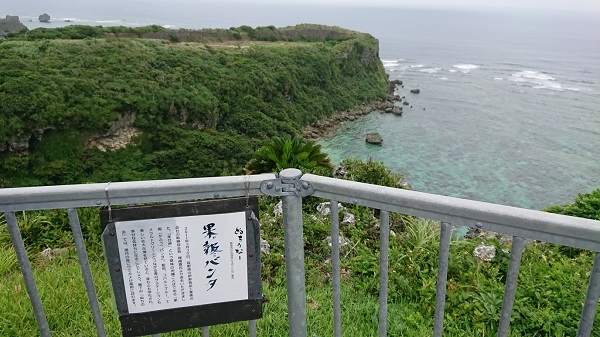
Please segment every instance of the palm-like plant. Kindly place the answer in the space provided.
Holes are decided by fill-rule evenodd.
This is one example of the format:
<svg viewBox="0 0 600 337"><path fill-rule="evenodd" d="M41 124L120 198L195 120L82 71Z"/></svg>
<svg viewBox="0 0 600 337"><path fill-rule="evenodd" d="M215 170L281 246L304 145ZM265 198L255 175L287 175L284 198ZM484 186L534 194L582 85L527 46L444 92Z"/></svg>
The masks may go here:
<svg viewBox="0 0 600 337"><path fill-rule="evenodd" d="M307 172L319 167L331 168L331 161L326 153L321 152L321 146L311 141L305 141L301 138L296 136L292 138L288 136L284 137L274 137L265 145L257 150L253 158L248 163L245 168L247 174L253 174L269 172L277 172L287 168L297 168L303 171Z"/></svg>

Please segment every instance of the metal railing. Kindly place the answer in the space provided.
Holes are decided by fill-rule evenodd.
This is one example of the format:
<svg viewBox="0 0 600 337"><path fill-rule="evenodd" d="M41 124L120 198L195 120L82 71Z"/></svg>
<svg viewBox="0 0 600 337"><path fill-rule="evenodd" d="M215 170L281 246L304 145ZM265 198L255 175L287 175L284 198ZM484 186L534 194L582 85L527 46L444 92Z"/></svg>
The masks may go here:
<svg viewBox="0 0 600 337"><path fill-rule="evenodd" d="M334 337L342 336L341 316L339 240L334 239L339 236L338 201L380 209L380 259L379 336L387 336L387 315L389 212L396 212L440 221L440 246L433 336L442 336L451 229L451 225L472 227L513 236L512 245L498 332L498 336L508 336L511 314L525 238L600 252L600 221L572 217L531 210L385 187L302 173L294 168L281 171L279 178L273 174L242 176L59 186L0 189L0 212L4 213L40 331L42 336L50 336L49 328L20 232L15 212L20 211L67 208L86 288L99 337L106 335L77 213L75 208L174 201L223 198L266 194L282 196L283 205L288 311L290 336L306 337L307 333L302 214L302 196L309 195L331 200L332 269ZM596 253L579 325L578 337L590 336L600 295L600 254ZM252 320L249 324L249 335L256 336L256 324ZM208 336L208 328L202 328L202 336Z"/></svg>

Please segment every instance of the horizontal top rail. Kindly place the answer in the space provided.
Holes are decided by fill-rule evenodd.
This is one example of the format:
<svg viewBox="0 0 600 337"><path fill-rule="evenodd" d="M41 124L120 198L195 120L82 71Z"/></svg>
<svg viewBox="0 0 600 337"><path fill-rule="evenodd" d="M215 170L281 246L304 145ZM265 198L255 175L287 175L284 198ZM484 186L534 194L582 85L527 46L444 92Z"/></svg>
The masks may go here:
<svg viewBox="0 0 600 337"><path fill-rule="evenodd" d="M311 183L314 188L314 196L329 199L448 222L458 226L474 227L490 231L596 251L600 251L600 221L573 217L544 212L413 191L380 186L308 174L304 174L301 179ZM263 194L260 189L260 182L276 178L275 174L255 175L123 182L0 189L0 212L86 207L161 202L233 197Z"/></svg>
<svg viewBox="0 0 600 337"><path fill-rule="evenodd" d="M562 215L489 203L380 186L339 179L324 177L311 174L304 174L301 179L312 183L314 190L313 196L355 204L406 214L428 218L451 223L458 226L474 227L489 231L581 248L600 252L600 221Z"/></svg>
<svg viewBox="0 0 600 337"><path fill-rule="evenodd" d="M0 212L52 209L102 206L115 205L200 199L235 197L250 195L262 195L260 184L263 180L274 179L276 174L262 174L256 175L181 179L123 182L33 187L12 188L0 189Z"/></svg>

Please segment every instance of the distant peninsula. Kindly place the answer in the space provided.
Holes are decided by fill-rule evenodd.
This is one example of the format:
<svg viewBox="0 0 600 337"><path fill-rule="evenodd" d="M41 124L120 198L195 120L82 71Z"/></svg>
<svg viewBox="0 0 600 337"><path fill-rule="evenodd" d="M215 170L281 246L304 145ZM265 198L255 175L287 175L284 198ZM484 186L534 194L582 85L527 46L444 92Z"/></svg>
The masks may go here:
<svg viewBox="0 0 600 337"><path fill-rule="evenodd" d="M337 27L306 24L284 28L240 26L228 29L176 30L156 26L140 27L96 27L76 25L60 28L41 28L12 34L0 43L0 75L4 80L0 87L0 119L5 121L0 127L0 187L64 184L93 182L214 176L239 173L258 147L273 136L300 134L305 127L318 124L339 113L354 110L367 111L365 104L388 100L388 79L379 56L378 40L370 35Z"/></svg>

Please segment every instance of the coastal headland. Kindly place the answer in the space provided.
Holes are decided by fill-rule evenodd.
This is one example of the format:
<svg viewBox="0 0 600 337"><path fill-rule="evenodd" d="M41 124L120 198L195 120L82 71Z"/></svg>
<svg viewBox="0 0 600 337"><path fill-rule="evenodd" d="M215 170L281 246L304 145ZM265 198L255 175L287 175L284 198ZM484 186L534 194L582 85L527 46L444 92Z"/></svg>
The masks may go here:
<svg viewBox="0 0 600 337"><path fill-rule="evenodd" d="M351 119L374 110L401 113L379 56L378 40L370 35L337 27L306 25L279 28L241 26L228 29L174 30L154 25L141 28L74 26L53 29L41 28L12 34L0 43L1 100L0 117L7 122L0 127L0 187L8 187L89 182L208 176L238 173L260 145L273 136L301 134L305 126L311 129L310 139L327 131L332 121Z"/></svg>

